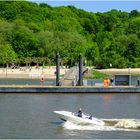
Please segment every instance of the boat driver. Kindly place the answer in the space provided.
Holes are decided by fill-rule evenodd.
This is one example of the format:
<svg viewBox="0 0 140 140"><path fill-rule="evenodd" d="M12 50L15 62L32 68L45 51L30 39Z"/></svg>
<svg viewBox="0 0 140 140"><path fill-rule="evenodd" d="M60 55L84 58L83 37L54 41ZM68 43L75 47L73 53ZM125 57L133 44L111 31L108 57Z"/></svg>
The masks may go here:
<svg viewBox="0 0 140 140"><path fill-rule="evenodd" d="M82 109L80 107L78 113L77 111L78 117L82 117Z"/></svg>

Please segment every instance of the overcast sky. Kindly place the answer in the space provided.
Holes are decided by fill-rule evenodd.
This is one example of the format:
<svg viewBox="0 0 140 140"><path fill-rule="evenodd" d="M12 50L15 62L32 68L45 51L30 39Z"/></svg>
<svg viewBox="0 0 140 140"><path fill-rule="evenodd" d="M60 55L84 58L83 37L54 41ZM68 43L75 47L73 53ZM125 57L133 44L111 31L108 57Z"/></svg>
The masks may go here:
<svg viewBox="0 0 140 140"><path fill-rule="evenodd" d="M128 1L124 0L124 1L119 0L109 1L111 0L107 1L103 0L102 1L100 0L96 1L88 0L79 1L81 0L74 1L74 0L69 1L67 0L63 1L55 0L51 1L53 0L29 0L31 1L39 3L46 3L52 6L62 6L73 5L78 8L83 9L87 11L94 12L104 12L112 10L110 9L115 9L123 11L125 11L129 12L136 9L136 10L140 11L140 0L138 1Z"/></svg>

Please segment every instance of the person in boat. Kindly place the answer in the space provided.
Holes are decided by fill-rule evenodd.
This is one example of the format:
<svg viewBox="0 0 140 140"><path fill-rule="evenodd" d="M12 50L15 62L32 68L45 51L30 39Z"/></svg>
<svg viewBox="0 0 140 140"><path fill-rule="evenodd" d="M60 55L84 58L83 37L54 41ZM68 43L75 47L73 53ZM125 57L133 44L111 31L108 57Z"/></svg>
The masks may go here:
<svg viewBox="0 0 140 140"><path fill-rule="evenodd" d="M92 117L94 116L90 115L89 118L90 119L92 120Z"/></svg>
<svg viewBox="0 0 140 140"><path fill-rule="evenodd" d="M77 111L78 117L82 117L82 109L80 108L78 112Z"/></svg>

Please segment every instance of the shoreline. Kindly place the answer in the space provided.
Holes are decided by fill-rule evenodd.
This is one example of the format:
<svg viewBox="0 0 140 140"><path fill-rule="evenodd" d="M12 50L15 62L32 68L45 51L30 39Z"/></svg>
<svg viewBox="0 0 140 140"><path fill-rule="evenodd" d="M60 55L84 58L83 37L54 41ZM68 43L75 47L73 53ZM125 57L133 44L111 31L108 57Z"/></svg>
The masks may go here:
<svg viewBox="0 0 140 140"><path fill-rule="evenodd" d="M30 68L28 67L21 67L17 69L7 68L0 68L0 78L36 78L34 79L40 78L43 74L44 78L49 79L55 79L56 77L55 73L56 71L56 66L47 66L44 68L40 67L36 68L35 66ZM135 75L140 75L140 68L130 68L132 69L128 68L120 69L111 68L109 69L95 69L98 71L102 73L113 75L115 74L119 74L123 75L126 74L130 75L128 74ZM69 69L67 69L64 67L60 67L60 77L64 75ZM93 68L88 68L91 69Z"/></svg>
<svg viewBox="0 0 140 140"><path fill-rule="evenodd" d="M40 68L32 67L30 68L22 67L18 69L14 69L10 68L6 69L7 68L0 68L0 78L28 78L37 79L43 76L44 78L49 79L55 79L56 77L55 73L56 71L56 67L54 66L49 66L45 68L39 67ZM68 70L68 69L60 67L60 76L65 74Z"/></svg>

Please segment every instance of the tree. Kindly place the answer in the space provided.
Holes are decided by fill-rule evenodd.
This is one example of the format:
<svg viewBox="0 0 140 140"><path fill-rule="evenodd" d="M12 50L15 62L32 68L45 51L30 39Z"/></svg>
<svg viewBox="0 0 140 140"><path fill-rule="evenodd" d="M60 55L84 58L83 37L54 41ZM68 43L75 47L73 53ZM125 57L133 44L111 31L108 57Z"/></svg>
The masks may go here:
<svg viewBox="0 0 140 140"><path fill-rule="evenodd" d="M19 58L23 56L24 57L29 57L36 56L36 55L38 52L38 40L35 35L34 35L32 31L31 31L26 27L22 26L17 29L15 29L15 32L13 34L12 41L11 41L13 48L18 55Z"/></svg>
<svg viewBox="0 0 140 140"><path fill-rule="evenodd" d="M130 12L130 16L135 17L140 16L140 12L136 10L133 10Z"/></svg>
<svg viewBox="0 0 140 140"><path fill-rule="evenodd" d="M140 39L140 17L139 17L132 19L129 23L128 29L128 33L131 34L137 34Z"/></svg>
<svg viewBox="0 0 140 140"><path fill-rule="evenodd" d="M16 56L16 55L11 45L10 44L6 44L4 45L0 45L0 51L1 49L0 54L1 59L0 60L0 64L4 64L2 65L7 64L8 67L10 63L11 64L15 62Z"/></svg>
<svg viewBox="0 0 140 140"><path fill-rule="evenodd" d="M16 63L21 63L19 64L25 65L27 59L31 59L30 63L33 65L35 64L34 60L38 58L39 64L47 63L50 64L55 64L55 60L56 52L60 51L59 52L61 56L62 64L73 66L78 61L78 57L81 52L84 60L85 58L88 64L97 66L99 68L109 68L109 62L115 67L139 67L140 37L140 11L134 10L129 13L120 11L113 9L107 12L100 13L98 12L96 13L88 12L70 5L68 6L52 7L45 3L39 4L27 1L0 1L0 42L1 50L4 50L0 54L2 58L0 61L1 65L6 63L7 59L5 58L8 51L4 48L10 48L11 53L14 57L11 56L9 59L10 63L13 62L15 57L17 57Z"/></svg>

